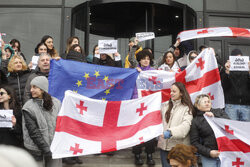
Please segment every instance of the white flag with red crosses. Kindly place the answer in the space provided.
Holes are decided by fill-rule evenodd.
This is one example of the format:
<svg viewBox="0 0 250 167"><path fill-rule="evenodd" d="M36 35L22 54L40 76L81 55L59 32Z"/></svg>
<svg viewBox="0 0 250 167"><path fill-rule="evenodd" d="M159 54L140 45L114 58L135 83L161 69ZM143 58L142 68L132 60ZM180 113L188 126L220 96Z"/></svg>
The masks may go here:
<svg viewBox="0 0 250 167"><path fill-rule="evenodd" d="M162 102L168 101L170 98L170 91L171 85L175 82L182 82L185 86L190 95L193 102L194 102L197 95L202 94L207 94L211 97L213 108L224 108L225 105L224 100L224 94L222 89L220 76L217 63L215 56L214 50L212 48L208 48L203 51L193 60L191 64L187 66L185 70L180 72L171 72L159 70L142 71L139 75L136 82L139 97L146 96L156 92L162 92Z"/></svg>
<svg viewBox="0 0 250 167"><path fill-rule="evenodd" d="M149 96L133 100L119 101L107 101L92 99L78 94L71 91L66 91L62 106L58 116L57 121L54 138L51 147L53 158L59 158L101 153L119 150L143 143L152 139L162 134L163 132L163 128L161 114L160 110L161 106L161 93L156 93Z"/></svg>
<svg viewBox="0 0 250 167"><path fill-rule="evenodd" d="M205 28L190 30L183 31L179 33L177 38L180 38L181 42L184 41L192 39L208 37L226 37L224 36L233 37L244 37L249 38L250 36L250 29L243 28L229 27L213 27L209 28Z"/></svg>
<svg viewBox="0 0 250 167"><path fill-rule="evenodd" d="M250 167L250 134L249 132L250 122L247 122L231 120L219 118L209 117L205 116L206 119L214 131L220 153L221 167Z"/></svg>

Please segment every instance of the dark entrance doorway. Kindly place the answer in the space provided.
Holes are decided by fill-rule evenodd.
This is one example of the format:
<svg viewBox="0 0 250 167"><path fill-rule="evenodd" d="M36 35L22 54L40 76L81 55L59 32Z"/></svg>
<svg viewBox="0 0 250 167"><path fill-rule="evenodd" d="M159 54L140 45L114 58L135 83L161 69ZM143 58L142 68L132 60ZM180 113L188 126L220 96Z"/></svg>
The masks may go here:
<svg viewBox="0 0 250 167"><path fill-rule="evenodd" d="M72 10L72 20L71 35L76 35L81 37L85 47L85 51L87 54L91 54L93 46L97 43L98 39L118 39L119 51L124 57L127 52L127 44L129 38L135 36L135 33L140 32L154 32L156 37L154 40L150 40L142 43L142 45L153 49L155 57L161 56L175 40L178 33L184 30L196 28L196 15L194 11L186 5L168 0L138 0L134 1L124 0L118 0L114 1L108 0L92 0L77 6Z"/></svg>

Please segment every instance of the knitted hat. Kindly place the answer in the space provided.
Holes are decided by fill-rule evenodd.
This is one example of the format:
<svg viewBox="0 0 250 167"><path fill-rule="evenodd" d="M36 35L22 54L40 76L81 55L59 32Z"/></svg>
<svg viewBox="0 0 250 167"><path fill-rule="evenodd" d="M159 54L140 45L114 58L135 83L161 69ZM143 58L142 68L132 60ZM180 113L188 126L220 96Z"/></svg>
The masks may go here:
<svg viewBox="0 0 250 167"><path fill-rule="evenodd" d="M235 56L240 55L242 56L243 55L240 49L234 49L233 51L232 49L231 56Z"/></svg>
<svg viewBox="0 0 250 167"><path fill-rule="evenodd" d="M129 42L134 42L135 41L135 37L133 37L129 39Z"/></svg>
<svg viewBox="0 0 250 167"><path fill-rule="evenodd" d="M44 76L38 76L33 79L32 80L30 84L31 85L37 86L39 88L44 91L48 93L48 79Z"/></svg>

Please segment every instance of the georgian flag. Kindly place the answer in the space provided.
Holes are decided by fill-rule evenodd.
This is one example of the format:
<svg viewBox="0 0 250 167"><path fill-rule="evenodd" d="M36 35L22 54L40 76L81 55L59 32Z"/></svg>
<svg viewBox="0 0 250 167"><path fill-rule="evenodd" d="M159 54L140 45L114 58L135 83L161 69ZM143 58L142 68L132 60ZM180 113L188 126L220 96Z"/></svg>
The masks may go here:
<svg viewBox="0 0 250 167"><path fill-rule="evenodd" d="M218 146L218 150L220 151L220 155L219 157L221 161L221 167L249 167L250 165L250 134L249 132L250 122L247 122L231 120L219 118L209 117L205 116L206 119L210 125L213 130L214 131Z"/></svg>
<svg viewBox="0 0 250 167"><path fill-rule="evenodd" d="M184 41L192 39L208 37L221 37L225 36L230 37L250 37L250 29L243 28L229 27L213 27L211 28L205 28L190 30L183 31L179 33L177 38L180 38L181 43L183 41Z"/></svg>
<svg viewBox="0 0 250 167"><path fill-rule="evenodd" d="M194 102L197 95L202 94L207 94L211 97L213 108L224 108L224 95L223 90L221 84L220 76L215 56L214 50L210 48L207 48L199 54L191 64L187 66L186 70L179 72L169 72L160 70L142 71L139 75L136 82L138 91L139 98L157 92L162 92L162 102L169 100L170 96L170 91L171 85L175 82L181 82L185 84L186 88L190 95L193 102Z"/></svg>
<svg viewBox="0 0 250 167"><path fill-rule="evenodd" d="M92 99L78 94L71 91L66 91L62 106L58 116L57 121L54 138L51 147L53 158L58 158L92 154L108 152L126 148L148 141L162 134L163 132L163 127L160 109L161 105L161 93L156 93L149 96L133 100L119 101L107 101Z"/></svg>

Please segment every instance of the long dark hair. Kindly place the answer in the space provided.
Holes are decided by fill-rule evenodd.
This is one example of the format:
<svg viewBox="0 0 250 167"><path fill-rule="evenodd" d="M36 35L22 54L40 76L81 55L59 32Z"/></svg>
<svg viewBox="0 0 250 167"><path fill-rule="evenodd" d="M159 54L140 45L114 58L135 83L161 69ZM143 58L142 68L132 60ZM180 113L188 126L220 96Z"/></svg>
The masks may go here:
<svg viewBox="0 0 250 167"><path fill-rule="evenodd" d="M52 111L53 103L51 95L46 92L43 92L43 98L42 98L44 102L43 103L43 108L48 111Z"/></svg>
<svg viewBox="0 0 250 167"><path fill-rule="evenodd" d="M54 48L50 49L47 47L47 53L49 53L53 59L54 57L57 53L57 52L54 46L52 47ZM41 42L42 43L44 43L48 40L46 39L52 38L50 39L54 40L51 36L47 35L46 35L42 37Z"/></svg>
<svg viewBox="0 0 250 167"><path fill-rule="evenodd" d="M194 116L194 108L190 97L189 94L186 89L184 84L180 82L176 82L172 84L172 86L174 85L179 89L181 94L182 94L181 99L181 103L184 105L189 107L189 111L188 112L189 114L193 114ZM173 107L173 103L171 99L171 97L169 101L169 106L167 111L165 115L167 123L168 121L169 123L170 115L171 111Z"/></svg>
<svg viewBox="0 0 250 167"><path fill-rule="evenodd" d="M46 46L47 50L48 53L48 48L46 44L43 42L39 42L41 43L38 43L34 51L35 51L35 52L37 55L39 51L39 47L43 45Z"/></svg>
<svg viewBox="0 0 250 167"><path fill-rule="evenodd" d="M14 114L20 111L21 109L21 107L18 101L18 99L14 89L11 87L7 85L1 85L0 88L4 89L10 97L9 104L10 109L12 109ZM0 109L4 109L4 104L2 103L0 103Z"/></svg>
<svg viewBox="0 0 250 167"><path fill-rule="evenodd" d="M167 63L166 62L167 55L168 53L172 54L173 58L173 63L170 68L172 68L172 67L174 64L176 60L176 58L173 52L171 51L167 51L166 53L165 51L161 64Z"/></svg>
<svg viewBox="0 0 250 167"><path fill-rule="evenodd" d="M16 39L12 39L10 42L10 44L12 47L16 44L14 43L18 43L18 48L17 46L18 52L21 52L21 46L20 41Z"/></svg>

